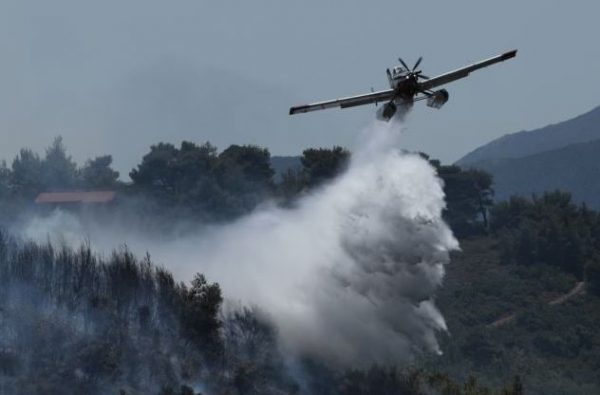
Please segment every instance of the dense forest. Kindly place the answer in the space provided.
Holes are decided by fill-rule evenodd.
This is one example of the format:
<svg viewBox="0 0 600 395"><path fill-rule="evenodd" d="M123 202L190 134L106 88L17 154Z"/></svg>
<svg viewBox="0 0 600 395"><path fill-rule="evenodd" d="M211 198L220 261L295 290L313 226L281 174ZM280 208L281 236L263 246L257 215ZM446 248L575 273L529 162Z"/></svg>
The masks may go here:
<svg viewBox="0 0 600 395"><path fill-rule="evenodd" d="M169 143L161 143L151 146L149 151L129 174L131 182L126 183L119 180L120 174L112 168L112 156L106 155L87 160L80 168L68 154L59 136L47 149L43 157L29 149L22 149L9 166L3 161L0 166L0 201L4 207L0 212L0 220L7 221L14 220L22 210L30 208L36 196L45 191L84 190L115 190L120 192L120 205L111 210L121 210L122 215L155 220L162 230L171 223L190 218L211 222L227 221L248 213L266 201L273 201L283 206L292 206L297 199L345 170L351 153L342 147L305 149L301 157L301 169L289 168L277 177L271 165L269 150L260 147L233 145L220 152L208 142L201 145L184 141L177 147ZM463 170L456 166L444 166L435 160L430 160L445 184L448 208L446 217L455 232L462 236L480 233L487 225L487 213L492 203L492 179L487 173L476 170Z"/></svg>
<svg viewBox="0 0 600 395"><path fill-rule="evenodd" d="M555 393L586 394L598 392L600 385L596 372L600 369L600 337L595 329L600 319L600 213L572 203L569 193L556 191L533 197L519 197L493 204L493 177L482 171L445 166L423 154L443 181L447 204L445 218L461 242L462 251L455 253L437 302L448 323L448 333L440 333L443 356L421 355L411 366L375 366L365 369L340 371L310 358L291 363L277 346L276 330L257 307L224 312L222 289L200 273L186 283L177 282L167 270L156 266L149 257L136 257L124 247L107 257L97 256L90 246L59 246L22 240L3 230L0 234L0 392L30 394L95 393L148 394L273 394L302 393L325 394L542 394ZM119 198L110 212L146 224L149 231L162 231L183 221L218 223L236 219L267 203L292 208L299 199L346 170L351 153L341 147L307 149L302 153L300 169L289 169L276 177L268 150L260 147L233 145L220 152L210 144L181 143L179 147L166 143L155 144L130 173L131 182L121 182L110 155L93 158L79 168L69 155L58 137L42 156L23 148L10 164L0 166L0 220L7 229L25 212L45 212L32 203L40 191L116 189ZM106 215L106 208L99 208L99 219Z"/></svg>

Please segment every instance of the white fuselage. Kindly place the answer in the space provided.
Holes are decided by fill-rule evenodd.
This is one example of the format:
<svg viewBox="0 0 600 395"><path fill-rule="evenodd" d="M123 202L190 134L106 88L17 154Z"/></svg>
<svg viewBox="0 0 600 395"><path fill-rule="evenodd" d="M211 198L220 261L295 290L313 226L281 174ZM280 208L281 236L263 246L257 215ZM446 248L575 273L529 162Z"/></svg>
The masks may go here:
<svg viewBox="0 0 600 395"><path fill-rule="evenodd" d="M418 92L418 82L416 76L400 66L397 66L387 72L390 88L396 91L397 97L394 99L398 102L411 102L413 98Z"/></svg>

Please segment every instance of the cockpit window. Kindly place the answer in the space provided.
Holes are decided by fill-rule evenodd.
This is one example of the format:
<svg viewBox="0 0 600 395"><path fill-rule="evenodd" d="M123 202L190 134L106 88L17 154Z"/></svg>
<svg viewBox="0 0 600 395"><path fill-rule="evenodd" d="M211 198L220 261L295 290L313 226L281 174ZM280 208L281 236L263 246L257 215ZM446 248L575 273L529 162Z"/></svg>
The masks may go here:
<svg viewBox="0 0 600 395"><path fill-rule="evenodd" d="M404 71L402 67L395 67L393 70L393 75L395 76L403 73L403 71Z"/></svg>

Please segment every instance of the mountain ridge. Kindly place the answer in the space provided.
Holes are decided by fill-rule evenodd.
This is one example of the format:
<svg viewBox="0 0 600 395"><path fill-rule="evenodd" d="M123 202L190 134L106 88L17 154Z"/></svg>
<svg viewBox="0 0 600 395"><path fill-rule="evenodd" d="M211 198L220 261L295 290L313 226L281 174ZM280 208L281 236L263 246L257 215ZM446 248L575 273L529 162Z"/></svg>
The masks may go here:
<svg viewBox="0 0 600 395"><path fill-rule="evenodd" d="M507 158L486 160L468 165L486 171L494 176L495 200L507 200L512 195L529 196L559 189L570 192L576 202L584 202L594 208L600 208L600 162L598 158L600 151L600 138L592 141L567 145L561 148L519 158Z"/></svg>
<svg viewBox="0 0 600 395"><path fill-rule="evenodd" d="M504 135L468 153L454 163L460 166L466 166L487 160L519 158L561 148L572 144L592 141L600 138L600 105L590 111L565 121L549 125L529 131L521 131Z"/></svg>

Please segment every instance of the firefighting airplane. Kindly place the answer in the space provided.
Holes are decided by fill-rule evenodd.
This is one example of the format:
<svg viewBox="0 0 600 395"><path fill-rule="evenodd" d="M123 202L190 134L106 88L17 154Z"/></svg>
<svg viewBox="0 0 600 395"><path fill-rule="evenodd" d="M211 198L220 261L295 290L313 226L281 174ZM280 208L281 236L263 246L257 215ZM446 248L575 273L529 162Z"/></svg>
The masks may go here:
<svg viewBox="0 0 600 395"><path fill-rule="evenodd" d="M415 101L426 99L429 107L439 109L448 101L449 95L446 89L432 90L440 86L468 76L471 72L511 58L516 56L517 50L512 50L499 55L435 77L430 78L422 74L421 70L417 70L422 60L420 56L411 70L400 57L401 65L395 67L391 70L387 68L387 75L391 89L355 96L291 107L289 111L289 115L337 107L345 108L374 103L388 102L377 111L377 118L388 121L395 115L398 106L411 107Z"/></svg>

